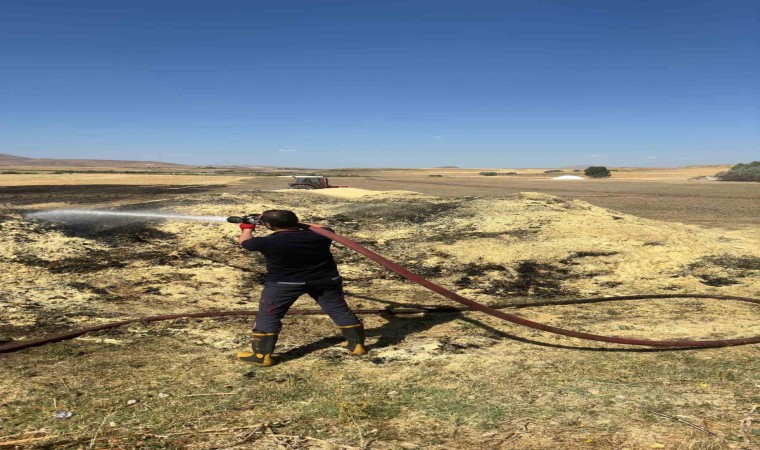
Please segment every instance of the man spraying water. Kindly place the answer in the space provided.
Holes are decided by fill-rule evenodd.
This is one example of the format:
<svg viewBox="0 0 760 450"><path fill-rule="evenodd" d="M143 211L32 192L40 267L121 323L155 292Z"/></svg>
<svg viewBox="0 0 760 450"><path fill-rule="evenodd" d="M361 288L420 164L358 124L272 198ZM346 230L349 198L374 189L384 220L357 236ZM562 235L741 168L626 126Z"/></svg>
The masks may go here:
<svg viewBox="0 0 760 450"><path fill-rule="evenodd" d="M364 328L362 323L345 302L341 277L330 250L331 240L301 226L295 213L285 210L267 210L260 217L240 223L241 233L239 240L241 246L248 250L261 252L266 260L267 276L261 296L258 315L253 328L252 352L238 352L237 356L239 360L262 366L275 365L272 355L282 326L282 320L289 309L301 295L306 294L312 297L339 327L347 341L343 344L353 356L366 355ZM253 237L257 222L274 232L266 237Z"/></svg>

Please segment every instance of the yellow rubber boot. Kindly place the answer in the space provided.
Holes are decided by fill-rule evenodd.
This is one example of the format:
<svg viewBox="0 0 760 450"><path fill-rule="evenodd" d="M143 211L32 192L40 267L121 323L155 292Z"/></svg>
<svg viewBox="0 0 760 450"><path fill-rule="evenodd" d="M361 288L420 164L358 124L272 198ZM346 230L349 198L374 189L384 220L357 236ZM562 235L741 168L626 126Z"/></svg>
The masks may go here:
<svg viewBox="0 0 760 450"><path fill-rule="evenodd" d="M362 322L356 325L344 326L339 327L343 335L346 339L346 341L340 345L347 349L351 355L360 356L367 354L367 351L365 347L365 332Z"/></svg>
<svg viewBox="0 0 760 450"><path fill-rule="evenodd" d="M244 362L266 367L274 365L277 362L271 357L278 337L278 333L264 333L254 332L252 346L253 352L237 352L237 359Z"/></svg>

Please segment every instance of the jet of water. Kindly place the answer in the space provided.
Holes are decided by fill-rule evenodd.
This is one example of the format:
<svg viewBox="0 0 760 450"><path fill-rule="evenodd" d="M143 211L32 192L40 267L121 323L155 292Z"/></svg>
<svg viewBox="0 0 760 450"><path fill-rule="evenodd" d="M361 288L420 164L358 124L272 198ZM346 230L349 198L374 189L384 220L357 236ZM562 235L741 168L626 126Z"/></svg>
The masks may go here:
<svg viewBox="0 0 760 450"><path fill-rule="evenodd" d="M50 220L68 220L75 219L84 220L97 218L101 217L147 219L170 220L190 220L201 221L226 222L226 217L190 215L169 214L154 212L142 212L136 211L132 212L122 211L92 210L60 209L32 213L26 216L31 219Z"/></svg>

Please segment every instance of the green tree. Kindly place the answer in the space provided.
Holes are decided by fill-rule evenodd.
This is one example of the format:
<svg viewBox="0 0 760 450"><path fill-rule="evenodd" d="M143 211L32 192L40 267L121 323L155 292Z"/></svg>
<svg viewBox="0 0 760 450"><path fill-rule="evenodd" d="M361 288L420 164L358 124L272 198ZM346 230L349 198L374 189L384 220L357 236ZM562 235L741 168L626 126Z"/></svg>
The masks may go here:
<svg viewBox="0 0 760 450"><path fill-rule="evenodd" d="M584 170L585 175L592 178L603 178L610 177L611 173L606 167L602 166L591 166Z"/></svg>
<svg viewBox="0 0 760 450"><path fill-rule="evenodd" d="M737 164L727 171L719 173L715 176L722 181L751 181L760 182L760 161L754 161L746 164Z"/></svg>

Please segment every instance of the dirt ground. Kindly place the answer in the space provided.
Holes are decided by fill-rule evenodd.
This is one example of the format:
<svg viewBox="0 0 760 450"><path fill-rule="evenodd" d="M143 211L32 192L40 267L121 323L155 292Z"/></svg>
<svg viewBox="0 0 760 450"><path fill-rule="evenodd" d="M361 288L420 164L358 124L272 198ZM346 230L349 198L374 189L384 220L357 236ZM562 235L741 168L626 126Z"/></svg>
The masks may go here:
<svg viewBox="0 0 760 450"><path fill-rule="evenodd" d="M579 199L601 207L652 219L722 228L742 228L760 226L760 185L756 183L701 181L682 179L651 180L630 178L621 180L615 172L612 179L604 180L561 181L543 177L448 177L440 178L408 176L375 176L348 180L349 185L361 188L381 190L404 189L440 196L501 196L525 192L538 192L570 199Z"/></svg>
<svg viewBox="0 0 760 450"><path fill-rule="evenodd" d="M250 340L248 319L179 320L94 333L74 340L0 356L0 445L25 447L156 448L410 448L751 449L760 445L760 349L756 346L709 350L657 350L590 343L529 330L472 311L441 314L365 315L370 353L366 358L346 357L332 323L324 316L288 317L277 350L282 364L259 370L234 361L234 351L246 348ZM261 260L237 247L235 225L197 222L33 222L23 212L78 205L223 216L279 208L294 209L303 220L328 223L344 235L465 296L534 320L584 331L633 337L717 339L760 335L760 307L736 302L686 299L529 307L532 303L597 296L685 292L760 297L760 225L729 215L723 228L659 221L578 199L541 193L471 193L455 186L426 185L444 191L436 196L414 185L375 176L340 179L340 184L388 183L384 191L271 192L265 187L282 187L283 179L260 177L251 184L197 187L171 183L161 186L109 186L0 188L0 309L0 342L7 343L129 317L170 312L255 308L264 271ZM357 309L402 305L450 305L448 301L404 281L338 245L333 249L345 279L348 302ZM642 181L605 181L593 186L606 186L611 196L625 197L627 182L648 198L658 198ZM723 190L724 202L756 202L750 189ZM469 189L502 189L509 181L472 178ZM687 181L673 181L659 193L696 192ZM54 419L55 411L70 411L70 419ZM694 205L720 201L706 194ZM305 297L294 307L315 308ZM687 208L672 218L697 216ZM584 188L603 197L604 188Z"/></svg>

